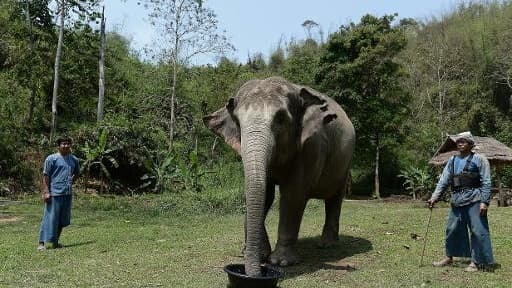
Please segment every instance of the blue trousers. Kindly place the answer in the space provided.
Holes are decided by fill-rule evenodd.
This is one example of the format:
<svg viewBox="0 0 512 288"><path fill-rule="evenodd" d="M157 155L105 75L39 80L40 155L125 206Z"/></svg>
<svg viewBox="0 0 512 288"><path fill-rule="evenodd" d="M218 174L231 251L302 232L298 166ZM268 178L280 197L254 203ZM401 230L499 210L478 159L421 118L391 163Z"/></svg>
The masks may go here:
<svg viewBox="0 0 512 288"><path fill-rule="evenodd" d="M460 207L452 206L449 214L446 232L446 255L452 257L470 257L475 264L480 265L489 265L494 264L493 253L491 243L488 221L487 217L480 216L480 202L476 202L465 206Z"/></svg>
<svg viewBox="0 0 512 288"><path fill-rule="evenodd" d="M41 225L40 230L39 242L50 242L57 243L59 239L58 238L58 230L70 224L71 213L71 209L72 195L67 195L65 196L52 196L49 201L45 203L44 213Z"/></svg>

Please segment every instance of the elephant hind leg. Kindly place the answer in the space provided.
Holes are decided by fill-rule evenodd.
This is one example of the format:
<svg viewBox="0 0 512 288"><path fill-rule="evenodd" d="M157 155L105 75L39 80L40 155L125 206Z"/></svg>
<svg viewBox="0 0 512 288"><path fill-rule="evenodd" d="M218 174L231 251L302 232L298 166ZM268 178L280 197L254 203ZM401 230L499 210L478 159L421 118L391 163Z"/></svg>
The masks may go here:
<svg viewBox="0 0 512 288"><path fill-rule="evenodd" d="M318 246L322 248L332 247L339 239L339 222L341 210L342 202L346 187L346 185L343 185L343 188L340 189L336 195L328 199L324 200L325 206L325 221L322 233L321 240Z"/></svg>

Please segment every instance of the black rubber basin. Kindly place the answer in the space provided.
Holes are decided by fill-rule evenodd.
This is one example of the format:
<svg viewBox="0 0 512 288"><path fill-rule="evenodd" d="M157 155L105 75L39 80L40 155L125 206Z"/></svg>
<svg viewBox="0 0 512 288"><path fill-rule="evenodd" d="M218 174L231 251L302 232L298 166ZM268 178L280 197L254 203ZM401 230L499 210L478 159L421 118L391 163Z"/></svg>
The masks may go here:
<svg viewBox="0 0 512 288"><path fill-rule="evenodd" d="M228 287L233 288L272 288L277 287L278 280L282 277L282 273L270 267L264 266L261 267L261 276L255 277L249 277L245 272L245 268L244 264L230 264L224 267L224 271L228 274L229 283Z"/></svg>

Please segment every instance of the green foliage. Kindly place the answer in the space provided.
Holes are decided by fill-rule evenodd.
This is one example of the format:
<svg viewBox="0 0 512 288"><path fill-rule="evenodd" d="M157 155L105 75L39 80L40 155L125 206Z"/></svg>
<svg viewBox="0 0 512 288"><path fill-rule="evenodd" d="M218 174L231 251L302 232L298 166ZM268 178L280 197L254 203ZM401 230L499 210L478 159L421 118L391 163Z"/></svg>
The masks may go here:
<svg viewBox="0 0 512 288"><path fill-rule="evenodd" d="M432 192L433 185L433 181L426 167L420 168L413 166L409 166L404 169L398 176L404 179L403 185L408 192L409 190L409 194L413 196L413 199L424 196Z"/></svg>
<svg viewBox="0 0 512 288"><path fill-rule="evenodd" d="M285 52L283 48L279 47L278 47L275 51L271 53L268 66L269 70L275 73L279 73L281 70L285 62Z"/></svg>
<svg viewBox="0 0 512 288"><path fill-rule="evenodd" d="M175 178L176 178L175 157L170 154L164 156L163 160L159 162L159 157L157 157L155 161L151 156L143 162L145 167L148 172L141 177L142 183L140 188L144 189L152 186L154 191L158 193L163 192L165 188L170 189L167 187L172 187Z"/></svg>
<svg viewBox="0 0 512 288"><path fill-rule="evenodd" d="M111 184L120 184L114 191L133 195L147 192L190 197L191 201L207 201L209 207L225 207L224 202L243 207L243 176L239 156L203 126L202 117L225 105L226 101L246 80L278 75L297 83L310 86L336 99L344 108L356 127L357 141L354 163L354 188L365 194L373 183L376 149L380 151L380 175L384 192L396 193L403 189L403 181L397 175L411 172L412 167L424 167L448 134L469 130L475 135L493 137L508 145L512 145L511 94L512 4L508 1L464 2L447 13L419 22L390 15L379 17L366 15L357 23L348 23L324 40L321 27L311 19L302 23L307 39L294 39L284 46L279 43L268 59L256 51L243 63L223 57L214 65L195 66L186 61L179 62L175 68L166 58L157 58L145 63L130 47L130 41L117 33L107 33L105 120L96 125L98 35L91 24L96 20L98 1L73 1L72 16L66 21L58 108L59 132L73 136L78 156L95 164L90 167L93 176L109 175ZM51 150L47 142L51 116L50 112L57 27L54 20L56 6L45 0L22 1L0 0L0 182L38 182L40 160ZM171 108L175 105L174 148L169 150ZM511 168L504 168L502 179L508 187L512 186ZM203 1L189 1L190 7L205 8ZM178 72L176 85L171 85L173 68ZM30 3L30 23L26 19L26 3ZM171 103L171 86L175 86L175 102ZM117 165L107 158L99 160L101 154L112 157ZM33 46L31 47L29 23L32 27ZM216 15L210 14L212 23L216 25ZM143 1L157 6L158 1ZM103 136L108 140L102 148Z"/></svg>
<svg viewBox="0 0 512 288"><path fill-rule="evenodd" d="M315 80L322 91L335 98L346 111L353 123L357 132L355 165L364 165L369 169L374 170L376 150L386 146L393 146L400 142L403 135L402 127L408 112L409 94L400 84L404 75L401 64L394 58L405 48L406 42L404 30L402 26L392 26L395 15L389 15L379 18L369 15L361 17L361 22L357 24L352 23L341 27L339 31L331 35L329 40L321 54L319 67ZM382 162L384 171L393 166L386 162ZM383 183L391 182L384 179Z"/></svg>
<svg viewBox="0 0 512 288"><path fill-rule="evenodd" d="M291 42L287 48L287 52L288 56L283 68L283 76L293 82L314 87L315 86L314 77L319 64L320 46L312 39L308 39L304 41Z"/></svg>
<svg viewBox="0 0 512 288"><path fill-rule="evenodd" d="M109 166L114 169L119 167L117 160L111 155L120 148L109 146L107 141L108 135L107 129L102 129L99 134L98 140L97 144L92 144L88 141L86 141L85 146L81 147L81 150L84 156L85 156L81 165L81 169L85 172L85 183L86 189L88 184L88 180L87 180L90 175L92 169L97 168L99 171L99 176L102 182L104 181L103 176L106 176L109 181L111 178L111 174L108 168ZM103 187L103 183L101 182L101 187Z"/></svg>
<svg viewBox="0 0 512 288"><path fill-rule="evenodd" d="M178 166L178 174L182 179L185 190L189 190L199 192L204 188L201 179L205 174L203 170L202 165L199 163L197 151L191 151L189 154L188 163L180 162Z"/></svg>
<svg viewBox="0 0 512 288"><path fill-rule="evenodd" d="M406 43L403 31L400 27L390 26L395 16L386 16L379 18L368 15L362 18L360 23L341 27L339 32L332 35L320 60L322 65L315 79L324 90L336 98L351 116L361 137L368 137L375 140L375 134L395 133L407 111L408 95L399 85L402 75L401 65L395 61L394 57L404 48ZM359 142L363 145L370 144L370 141Z"/></svg>
<svg viewBox="0 0 512 288"><path fill-rule="evenodd" d="M30 187L27 184L33 180L28 166L24 161L25 156L22 150L19 149L20 146L24 146L28 141L24 139L16 137L26 133L8 126L0 125L1 134L0 137L0 183L2 179L8 179L15 180L19 184L23 184L24 188Z"/></svg>

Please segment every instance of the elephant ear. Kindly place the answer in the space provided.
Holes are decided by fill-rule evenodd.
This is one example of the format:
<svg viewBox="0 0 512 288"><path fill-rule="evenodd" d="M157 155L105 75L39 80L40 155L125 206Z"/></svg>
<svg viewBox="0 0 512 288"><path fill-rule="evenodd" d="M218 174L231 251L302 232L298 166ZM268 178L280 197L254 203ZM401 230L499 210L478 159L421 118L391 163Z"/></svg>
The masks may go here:
<svg viewBox="0 0 512 288"><path fill-rule="evenodd" d="M232 114L235 104L234 98L230 98L227 105L218 110L213 113L203 117L203 121L206 126L213 132L217 135L223 137L226 142L240 155L240 130L238 126L233 119Z"/></svg>
<svg viewBox="0 0 512 288"><path fill-rule="evenodd" d="M302 121L302 126L301 137L299 145L299 150L302 150L303 145L314 135L326 125L338 117L335 112L329 110L329 105L325 96L314 90L305 87L300 89L300 96L303 100L304 114Z"/></svg>
<svg viewBox="0 0 512 288"><path fill-rule="evenodd" d="M303 106L306 110L309 106L316 105L322 105L326 103L326 100L317 92L303 86L300 90L299 95L303 102Z"/></svg>

